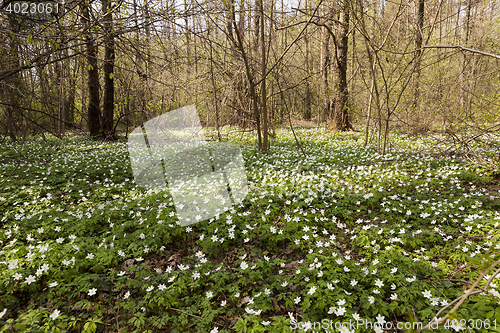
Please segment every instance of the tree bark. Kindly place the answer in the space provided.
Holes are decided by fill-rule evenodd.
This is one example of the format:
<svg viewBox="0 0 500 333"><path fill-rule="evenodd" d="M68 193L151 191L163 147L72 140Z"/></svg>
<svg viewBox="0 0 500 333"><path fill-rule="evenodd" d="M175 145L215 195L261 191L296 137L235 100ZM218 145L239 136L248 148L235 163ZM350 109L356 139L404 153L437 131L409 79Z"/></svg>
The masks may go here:
<svg viewBox="0 0 500 333"><path fill-rule="evenodd" d="M268 123L267 104L266 81L265 77L267 69L266 68L265 28L264 13L264 7L263 0L260 0L260 16L261 22L260 26L261 38L261 70L262 74L261 91L262 98L261 103L263 122L263 151L267 152L269 144L268 143Z"/></svg>
<svg viewBox="0 0 500 333"><path fill-rule="evenodd" d="M420 78L420 67L422 51L423 36L424 16L425 0L418 0L417 26L415 45L416 47L415 58L416 63L414 80L414 92L413 101L412 105L414 114L416 117L416 124L418 125L420 122L419 108L420 90L419 82Z"/></svg>
<svg viewBox="0 0 500 333"><path fill-rule="evenodd" d="M325 37L323 43L324 56L322 64L322 70L323 82L325 105L324 110L321 121L327 120L332 112L332 105L330 89L329 84L329 80L328 80L330 73L331 62L330 47L330 41L329 43L331 37L329 33L325 33Z"/></svg>
<svg viewBox="0 0 500 333"><path fill-rule="evenodd" d="M10 104L6 106L6 126L7 132L12 141L16 141L17 139L16 132L14 127L15 123L15 117L20 111L19 107L18 107L21 96L20 92L21 82L20 73L16 73L5 80L7 84L0 87L4 87L4 95L7 100L9 100ZM8 52L8 59L7 63L11 64L13 69L20 65L19 44L18 37L12 35L9 45L10 49ZM12 32L19 32L20 27L14 18L9 18L9 24Z"/></svg>
<svg viewBox="0 0 500 333"><path fill-rule="evenodd" d="M333 113L330 117L329 129L336 131L346 131L352 129L352 126L349 120L348 98L349 99L347 83L347 69L348 47L349 19L349 15L350 8L349 1L345 0L339 14L339 18L336 31L335 59L333 69L336 87L336 95L334 100Z"/></svg>
<svg viewBox="0 0 500 333"><path fill-rule="evenodd" d="M114 140L114 93L114 63L115 59L114 40L113 28L112 7L111 0L102 0L102 4L104 16L104 27L105 61L103 66L104 76L103 117L103 129L104 139L110 140Z"/></svg>
<svg viewBox="0 0 500 333"><path fill-rule="evenodd" d="M88 30L90 26L90 14L91 6L83 2L80 4L82 13L81 17L82 23L85 27L85 33L86 54L88 65L88 90L89 98L87 111L89 135L94 138L99 136L101 131L100 120L99 91L100 84L99 83L98 65L97 63L98 49L93 38L92 32Z"/></svg>
<svg viewBox="0 0 500 333"><path fill-rule="evenodd" d="M258 144L259 150L262 150L262 139L260 121L260 112L258 102L257 94L255 90L255 85L250 63L246 52L243 43L241 35L237 26L234 19L234 10L233 13L233 17L234 29L236 36L237 44L236 46L241 54L244 62L245 67L245 71L248 83L249 89L249 93L252 100L253 109L255 117L256 125L258 140Z"/></svg>
<svg viewBox="0 0 500 333"><path fill-rule="evenodd" d="M307 31L306 30L304 34L305 44L305 57L306 73L307 77L306 82L305 101L304 118L306 120L310 120L311 118L311 89L309 75L310 77L310 55L309 57L310 52L309 37L307 33ZM305 6L307 11L308 7L308 3L307 0L306 1Z"/></svg>

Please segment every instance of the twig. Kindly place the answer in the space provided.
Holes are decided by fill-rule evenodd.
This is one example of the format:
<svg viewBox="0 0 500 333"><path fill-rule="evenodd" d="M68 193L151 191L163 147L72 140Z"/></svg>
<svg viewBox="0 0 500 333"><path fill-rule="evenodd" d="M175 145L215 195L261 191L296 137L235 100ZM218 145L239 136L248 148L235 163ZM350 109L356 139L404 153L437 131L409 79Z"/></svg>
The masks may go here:
<svg viewBox="0 0 500 333"><path fill-rule="evenodd" d="M16 164L15 168L13 169L9 175L0 185L0 187L3 186L4 183L11 177L14 172L19 166L19 164Z"/></svg>
<svg viewBox="0 0 500 333"><path fill-rule="evenodd" d="M492 263L486 270L481 272L478 278L474 283L471 288L469 288L465 294L457 298L445 306L440 310L436 314L429 322L428 324L421 329L418 330L419 333L429 328L431 324L435 321L439 324L445 322L449 317L451 313L452 315L469 296L487 291L488 287L494 278L500 273L500 269L497 270L488 280L485 286L479 290L472 292L473 289L476 288L479 283L489 271L493 269L496 265L500 263L500 259ZM457 303L445 316L438 320L438 316L449 307L456 303Z"/></svg>
<svg viewBox="0 0 500 333"><path fill-rule="evenodd" d="M447 46L449 45L427 45L422 48L447 48L460 49L464 51L468 51L473 53L480 54L485 56L492 57L498 59L500 59L500 55L498 55L478 50L465 47L461 45Z"/></svg>
<svg viewBox="0 0 500 333"><path fill-rule="evenodd" d="M176 308L170 307L171 308L167 308L169 309L177 311L183 313L192 317L198 318L203 320L204 318L201 317L196 315L191 314L182 310ZM216 321L213 322L219 325L224 327L225 325L218 322L214 322Z"/></svg>

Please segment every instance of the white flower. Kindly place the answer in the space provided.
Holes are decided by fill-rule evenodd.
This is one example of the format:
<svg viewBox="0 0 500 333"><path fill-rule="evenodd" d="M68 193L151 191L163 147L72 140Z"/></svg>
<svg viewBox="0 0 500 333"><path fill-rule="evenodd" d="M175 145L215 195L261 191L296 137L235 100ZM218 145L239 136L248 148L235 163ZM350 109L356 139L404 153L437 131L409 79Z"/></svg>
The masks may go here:
<svg viewBox="0 0 500 333"><path fill-rule="evenodd" d="M431 298L432 297L432 293L428 290L424 290L426 291L422 292L423 296L427 298Z"/></svg>
<svg viewBox="0 0 500 333"><path fill-rule="evenodd" d="M308 293L309 295L313 295L315 292L317 288L318 287L313 286L313 288L312 286Z"/></svg>
<svg viewBox="0 0 500 333"><path fill-rule="evenodd" d="M240 264L240 268L243 270L246 270L244 269L248 268L248 264L244 261Z"/></svg>
<svg viewBox="0 0 500 333"><path fill-rule="evenodd" d="M411 277L413 278L406 278L407 282L409 282L410 283L415 281L416 280L416 276Z"/></svg>
<svg viewBox="0 0 500 333"><path fill-rule="evenodd" d="M384 286L384 284L382 280L378 279L375 281L375 285L380 288L380 287Z"/></svg>
<svg viewBox="0 0 500 333"><path fill-rule="evenodd" d="M297 297L294 299L294 303L296 304L300 303L301 299L301 297Z"/></svg>
<svg viewBox="0 0 500 333"><path fill-rule="evenodd" d="M124 271L120 271L117 275L117 276L121 276L120 277L126 274L126 272Z"/></svg>
<svg viewBox="0 0 500 333"><path fill-rule="evenodd" d="M358 284L358 281L357 281L354 279L350 281L351 286L354 286Z"/></svg>
<svg viewBox="0 0 500 333"><path fill-rule="evenodd" d="M374 303L375 299L373 296L369 296L368 299L369 303L372 304Z"/></svg>
<svg viewBox="0 0 500 333"><path fill-rule="evenodd" d="M22 278L22 274L19 273L15 273L13 276L14 280L18 280Z"/></svg>
<svg viewBox="0 0 500 333"><path fill-rule="evenodd" d="M60 311L56 309L55 309L53 313L50 316L51 319L54 320L59 317L60 313Z"/></svg>
<svg viewBox="0 0 500 333"><path fill-rule="evenodd" d="M127 299L130 295L130 291L126 291L128 292L124 295L124 299Z"/></svg>
<svg viewBox="0 0 500 333"><path fill-rule="evenodd" d="M97 291L97 289L95 288L91 288L93 289L89 289L88 295L91 296L95 295Z"/></svg>
<svg viewBox="0 0 500 333"><path fill-rule="evenodd" d="M213 296L213 292L212 291L208 291L207 293L206 291L206 297L208 298L212 298Z"/></svg>
<svg viewBox="0 0 500 333"><path fill-rule="evenodd" d="M91 253L88 253L86 257L88 259L93 259L94 257L95 256Z"/></svg>
<svg viewBox="0 0 500 333"><path fill-rule="evenodd" d="M153 290L154 288L154 286L151 286L147 288L146 291L149 292Z"/></svg>
<svg viewBox="0 0 500 333"><path fill-rule="evenodd" d="M337 316L341 316L345 314L346 310L346 308L341 306L339 306L336 310L335 308L335 313Z"/></svg>
<svg viewBox="0 0 500 333"><path fill-rule="evenodd" d="M219 332L218 327L214 327L210 332L211 333L218 333Z"/></svg>
<svg viewBox="0 0 500 333"><path fill-rule="evenodd" d="M377 323L381 325L382 325L386 322L385 317L380 314L378 314L376 318L377 319Z"/></svg>
<svg viewBox="0 0 500 333"><path fill-rule="evenodd" d="M16 259L11 261L10 261L8 265L8 269L14 269L18 267L18 260Z"/></svg>
<svg viewBox="0 0 500 333"><path fill-rule="evenodd" d="M396 300L398 296L398 295L394 293L393 294L392 293L390 297L391 299L392 300Z"/></svg>
<svg viewBox="0 0 500 333"><path fill-rule="evenodd" d="M1 318L6 314L7 310L7 308L4 308L2 312L0 312L0 318Z"/></svg>
<svg viewBox="0 0 500 333"><path fill-rule="evenodd" d="M33 275L29 275L25 280L25 284L26 283L29 285L34 282L36 282L36 280L34 276Z"/></svg>

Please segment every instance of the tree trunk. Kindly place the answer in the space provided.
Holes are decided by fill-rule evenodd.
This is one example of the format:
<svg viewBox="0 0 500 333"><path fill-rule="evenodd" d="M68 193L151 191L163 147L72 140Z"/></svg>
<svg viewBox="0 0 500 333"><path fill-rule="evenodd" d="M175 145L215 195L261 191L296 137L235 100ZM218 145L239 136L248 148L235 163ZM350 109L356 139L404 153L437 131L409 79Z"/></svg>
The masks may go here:
<svg viewBox="0 0 500 333"><path fill-rule="evenodd" d="M244 46L241 35L238 28L235 23L234 16L234 9L233 11L233 19L234 29L236 36L237 44L236 46L241 54L244 62L246 75L249 89L249 93L252 100L253 109L256 123L257 134L258 138L258 144L259 150L262 150L262 139L260 123L260 112L258 102L257 94L255 90L255 85L250 63L246 52Z"/></svg>
<svg viewBox="0 0 500 333"><path fill-rule="evenodd" d="M85 34L86 54L88 65L88 89L89 97L87 113L88 128L91 137L95 138L99 136L101 131L100 120L99 91L99 79L97 59L98 53L98 49L96 45L91 32L87 30L90 25L90 14L91 6L87 5L83 2L81 4L82 17L81 15L82 23L85 27Z"/></svg>
<svg viewBox="0 0 500 333"><path fill-rule="evenodd" d="M104 138L108 140L114 140L113 126L114 124L114 64L115 58L113 29L112 6L111 0L102 0L102 4L104 16L104 27L105 61L103 67L104 74L103 119L103 130Z"/></svg>
<svg viewBox="0 0 500 333"><path fill-rule="evenodd" d="M6 106L6 127L8 134L12 141L16 141L17 139L16 132L14 127L15 123L15 117L20 111L18 106L21 98L20 90L21 86L21 79L18 72L4 80L8 83L5 85L0 85L0 87L6 87L4 91L5 98L11 104ZM9 54L7 63L11 64L12 68L16 68L20 65L19 48L19 44L18 37L13 34L12 33L9 45L10 49L7 54ZM9 17L10 30L14 33L19 32L20 28L15 19Z"/></svg>
<svg viewBox="0 0 500 333"><path fill-rule="evenodd" d="M261 22L260 27L261 31L261 66L262 78L261 87L262 85L261 92L262 98L261 103L263 122L263 151L266 153L269 147L268 140L268 123L267 104L266 81L265 77L267 69L266 68L265 30L264 11L264 7L263 0L260 0L260 14Z"/></svg>
<svg viewBox="0 0 500 333"><path fill-rule="evenodd" d="M306 81L305 94L304 107L304 111L303 115L305 120L311 120L311 93L310 78L309 80L310 74L310 48L309 37L306 30L304 31L305 51L305 58L306 74L307 76ZM305 3L305 8L308 9L308 1L306 0Z"/></svg>
<svg viewBox="0 0 500 333"><path fill-rule="evenodd" d="M419 107L420 91L419 87L420 73L421 72L420 67L422 51L423 36L424 16L425 0L418 0L417 26L415 45L416 45L415 59L416 63L414 80L414 93L412 106L414 114L416 117L415 123L418 125L420 122Z"/></svg>
<svg viewBox="0 0 500 333"><path fill-rule="evenodd" d="M324 94L324 98L325 102L324 111L321 117L321 122L329 118L332 111L332 106L331 97L328 78L330 73L331 61L330 48L329 41L331 37L329 33L325 33L325 37L323 42L324 58L323 56L322 69L323 82Z"/></svg>
<svg viewBox="0 0 500 333"><path fill-rule="evenodd" d="M337 25L336 38L337 43L335 51L335 59L333 69L336 87L336 95L334 100L333 113L330 117L329 129L336 131L346 131L352 129L352 126L349 120L348 98L347 75L348 42L349 22L349 16L350 6L348 1L346 0L339 14L339 21Z"/></svg>

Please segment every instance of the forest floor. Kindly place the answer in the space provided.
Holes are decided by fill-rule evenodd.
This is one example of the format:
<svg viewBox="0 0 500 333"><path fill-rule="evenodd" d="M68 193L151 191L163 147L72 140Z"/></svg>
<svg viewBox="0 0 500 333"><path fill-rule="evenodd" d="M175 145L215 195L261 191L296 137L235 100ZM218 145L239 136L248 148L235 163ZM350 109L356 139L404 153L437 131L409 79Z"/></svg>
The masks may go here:
<svg viewBox="0 0 500 333"><path fill-rule="evenodd" d="M216 217L184 227L178 226L174 204L168 190L146 190L135 185L126 143L98 143L82 137L24 143L4 143L0 148L0 312L0 332L304 332L414 332L428 324L434 317L443 318L456 304L461 306L440 325L433 319L433 332L500 332L500 263L500 189L497 176L473 163L467 154L472 151L486 159L498 153L472 143L467 149L446 152L429 137L421 138L391 134L391 150L384 156L378 155L373 146L363 147L363 133L328 133L321 129L297 129L300 148L290 131L279 130L268 155L258 151L250 133L237 133L223 136L242 147L250 192L242 203Z"/></svg>

